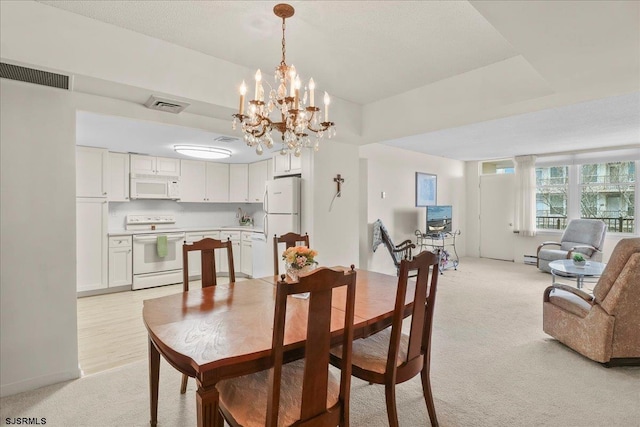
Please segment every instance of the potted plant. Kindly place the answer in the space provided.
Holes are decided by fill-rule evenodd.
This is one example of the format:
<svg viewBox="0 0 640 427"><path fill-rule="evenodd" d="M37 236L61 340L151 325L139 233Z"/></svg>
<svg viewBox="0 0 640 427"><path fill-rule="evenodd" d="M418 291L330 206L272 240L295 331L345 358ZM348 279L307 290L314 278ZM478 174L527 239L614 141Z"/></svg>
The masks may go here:
<svg viewBox="0 0 640 427"><path fill-rule="evenodd" d="M582 254L580 253L575 253L572 258L573 260L574 265L578 267L584 267L586 264L586 260Z"/></svg>

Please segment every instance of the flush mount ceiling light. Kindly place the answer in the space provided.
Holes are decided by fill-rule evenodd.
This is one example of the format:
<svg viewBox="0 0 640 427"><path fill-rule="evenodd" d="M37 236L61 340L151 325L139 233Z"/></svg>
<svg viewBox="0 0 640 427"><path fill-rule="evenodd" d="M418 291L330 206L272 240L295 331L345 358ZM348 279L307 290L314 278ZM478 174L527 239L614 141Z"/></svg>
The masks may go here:
<svg viewBox="0 0 640 427"><path fill-rule="evenodd" d="M175 145L174 150L178 153L193 157L207 159L218 159L227 158L231 156L231 151L225 149L214 147L201 146L187 145Z"/></svg>
<svg viewBox="0 0 640 427"><path fill-rule="evenodd" d="M296 156L300 156L302 147L313 147L317 151L319 147L319 142L325 134L330 138L335 135L335 124L329 121L328 111L330 102L329 94L324 93L324 121L320 120L320 110L315 103L315 84L312 77L304 89L304 95L300 98L301 79L294 66L285 63L285 19L294 15L295 9L287 4L277 4L273 10L276 16L282 18L282 59L275 71L275 88L265 81L269 88L268 101L265 97L261 71L256 71L254 99L248 102L248 113L245 115L245 96L247 88L243 80L240 90L240 101L239 112L233 115L233 130L240 122L245 141L249 147L254 147L260 156L263 152L263 146L271 148L274 144L272 133L274 129L281 134L282 145L281 154L292 152ZM307 132L316 134L313 143ZM270 115L275 111L275 118L271 120Z"/></svg>

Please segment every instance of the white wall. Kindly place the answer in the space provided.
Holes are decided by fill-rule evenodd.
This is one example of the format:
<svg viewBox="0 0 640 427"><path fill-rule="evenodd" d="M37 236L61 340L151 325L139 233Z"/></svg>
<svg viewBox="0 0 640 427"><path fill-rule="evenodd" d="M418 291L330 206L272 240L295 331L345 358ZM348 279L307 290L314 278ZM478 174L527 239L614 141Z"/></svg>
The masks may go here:
<svg viewBox="0 0 640 427"><path fill-rule="evenodd" d="M359 266L358 232L359 184L359 168L358 147L352 145L337 143L332 140L322 141L319 152L314 153L312 173L313 177L312 200L312 230L309 234L312 248L318 251L318 259L321 265L330 266L342 265L347 267L351 264ZM337 191L337 185L333 180L338 173L346 180L342 185L341 196L334 199Z"/></svg>
<svg viewBox="0 0 640 427"><path fill-rule="evenodd" d="M77 346L76 301L75 152L75 112L73 94L67 91L14 82L2 79L0 83L1 98L0 119L1 126L0 149L0 235L0 361L0 395L6 395L77 377L79 376Z"/></svg>
<svg viewBox="0 0 640 427"><path fill-rule="evenodd" d="M367 191L367 228L360 233L360 248L366 252L360 256L366 258L367 264L360 267L396 275L396 270L386 248L380 246L374 254L371 249L372 235L372 223L380 218L389 231L395 245L406 239L410 239L415 242L415 229L425 230L426 226L426 207L415 207L415 172L437 174L437 204L453 205L453 229L460 229L462 233L457 240L457 251L460 256L465 256L466 222L466 199L465 166L464 162L414 152L395 148L380 144L372 144L360 147L360 156L366 163L366 174L361 174L362 185ZM385 192L386 198L381 197L381 192Z"/></svg>

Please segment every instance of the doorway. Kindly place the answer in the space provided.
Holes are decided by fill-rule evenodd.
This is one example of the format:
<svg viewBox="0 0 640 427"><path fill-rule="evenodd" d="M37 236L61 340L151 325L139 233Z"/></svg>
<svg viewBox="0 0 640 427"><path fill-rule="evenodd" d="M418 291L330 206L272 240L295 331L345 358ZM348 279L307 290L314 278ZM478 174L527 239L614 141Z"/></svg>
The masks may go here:
<svg viewBox="0 0 640 427"><path fill-rule="evenodd" d="M511 173L480 175L480 257L501 260L514 261L514 252L515 236L513 232L515 215L515 200L516 184L515 175Z"/></svg>

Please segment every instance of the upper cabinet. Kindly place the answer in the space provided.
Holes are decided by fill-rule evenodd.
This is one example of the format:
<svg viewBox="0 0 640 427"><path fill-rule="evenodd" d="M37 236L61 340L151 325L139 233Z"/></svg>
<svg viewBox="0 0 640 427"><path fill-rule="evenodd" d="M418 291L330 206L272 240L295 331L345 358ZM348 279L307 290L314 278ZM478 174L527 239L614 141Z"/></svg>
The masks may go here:
<svg viewBox="0 0 640 427"><path fill-rule="evenodd" d="M78 146L76 149L76 197L99 198L107 198L107 188L108 152L106 149L90 147Z"/></svg>
<svg viewBox="0 0 640 427"><path fill-rule="evenodd" d="M136 174L171 176L180 176L180 159L139 155L132 155L130 156L131 162L131 173Z"/></svg>
<svg viewBox="0 0 640 427"><path fill-rule="evenodd" d="M129 154L119 153L110 153L108 155L108 184L107 188L108 196L108 201L113 202L122 202L129 201L129 171L130 165L129 158Z"/></svg>
<svg viewBox="0 0 640 427"><path fill-rule="evenodd" d="M221 163L206 162L206 202L225 202L230 201L230 165Z"/></svg>
<svg viewBox="0 0 640 427"><path fill-rule="evenodd" d="M302 157L298 157L291 153L283 155L279 153L273 154L273 176L277 177L278 176L294 175L302 173Z"/></svg>
<svg viewBox="0 0 640 427"><path fill-rule="evenodd" d="M181 202L229 202L229 165L225 164L202 161L181 160Z"/></svg>
<svg viewBox="0 0 640 427"><path fill-rule="evenodd" d="M205 188L206 172L206 162L202 161L188 160L180 160L181 165L180 188L180 201L185 202L205 202L206 200Z"/></svg>
<svg viewBox="0 0 640 427"><path fill-rule="evenodd" d="M248 164L248 180L249 184L248 189L248 198L250 203L262 203L264 198L265 186L265 182L270 179L269 176L269 160L265 160L259 162Z"/></svg>
<svg viewBox="0 0 640 427"><path fill-rule="evenodd" d="M248 164L229 164L229 202L241 202L246 203L249 201L248 196Z"/></svg>

